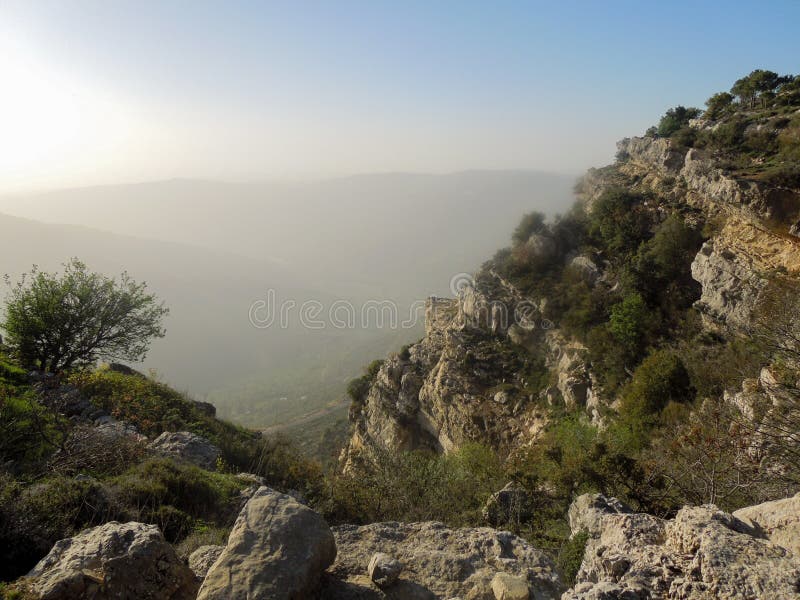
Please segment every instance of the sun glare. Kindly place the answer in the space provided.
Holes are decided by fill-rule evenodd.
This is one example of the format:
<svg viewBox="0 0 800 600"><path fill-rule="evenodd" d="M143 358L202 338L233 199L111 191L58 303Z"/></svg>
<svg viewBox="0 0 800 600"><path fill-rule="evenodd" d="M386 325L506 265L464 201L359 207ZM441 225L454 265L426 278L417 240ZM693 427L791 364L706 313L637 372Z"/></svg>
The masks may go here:
<svg viewBox="0 0 800 600"><path fill-rule="evenodd" d="M62 68L43 63L21 46L0 40L0 73L3 79L3 90L0 94L0 175L7 184L34 176L45 181L67 171L82 171L108 161L112 149L119 146L134 129L124 104L93 88ZM47 165L47 172L42 172L43 165Z"/></svg>

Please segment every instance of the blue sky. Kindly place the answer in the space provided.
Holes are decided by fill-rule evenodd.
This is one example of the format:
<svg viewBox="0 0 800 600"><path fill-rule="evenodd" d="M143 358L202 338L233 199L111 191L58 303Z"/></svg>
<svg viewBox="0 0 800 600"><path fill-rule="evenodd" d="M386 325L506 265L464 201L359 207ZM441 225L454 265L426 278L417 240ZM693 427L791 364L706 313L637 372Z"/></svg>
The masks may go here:
<svg viewBox="0 0 800 600"><path fill-rule="evenodd" d="M0 124L15 134L0 140L0 176L11 188L46 187L176 177L235 179L314 177L376 171L447 171L478 168L528 168L574 173L610 161L618 138L640 133L673 104L698 104L754 68L800 73L800 2L431 2L140 2L5 1L0 6L0 45L14 93L0 104Z"/></svg>

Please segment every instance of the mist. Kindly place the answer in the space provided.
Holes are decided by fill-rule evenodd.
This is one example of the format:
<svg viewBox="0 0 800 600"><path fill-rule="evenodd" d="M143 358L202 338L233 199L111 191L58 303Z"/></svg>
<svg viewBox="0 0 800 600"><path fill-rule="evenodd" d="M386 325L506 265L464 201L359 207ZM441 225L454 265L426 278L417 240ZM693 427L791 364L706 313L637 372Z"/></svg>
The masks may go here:
<svg viewBox="0 0 800 600"><path fill-rule="evenodd" d="M0 272L16 277L34 264L45 270L55 270L73 255L83 259L91 269L115 276L125 269L135 279L144 281L171 309L165 338L155 341L145 362L135 367L156 370L162 379L216 405L222 415L252 426L271 426L328 406L343 406L345 385L370 361L422 336L420 302L430 295L450 296L453 277L476 270L487 256L508 243L509 233L524 213L536 210L552 216L570 208L575 177L528 171L475 171L441 175L392 173L290 183L230 183L194 180L175 180L0 196ZM251 307L268 302L287 309L287 324L253 322ZM300 307L309 301L320 305L319 326L302 322ZM355 321L331 322L331 308L351 306ZM364 305L394 306L395 319L374 312L362 319Z"/></svg>

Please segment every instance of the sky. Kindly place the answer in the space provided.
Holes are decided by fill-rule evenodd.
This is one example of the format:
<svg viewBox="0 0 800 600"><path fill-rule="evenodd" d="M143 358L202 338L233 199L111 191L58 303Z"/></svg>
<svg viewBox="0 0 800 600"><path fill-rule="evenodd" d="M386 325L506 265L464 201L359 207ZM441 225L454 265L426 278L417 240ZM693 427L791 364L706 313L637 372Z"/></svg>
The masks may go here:
<svg viewBox="0 0 800 600"><path fill-rule="evenodd" d="M576 174L612 160L615 140L642 132L672 105L698 105L756 67L787 73L800 73L799 1L675 1L383 2L269 2L0 0L0 192L180 178L222 179L227 181L318 178L362 173L404 171L436 173L473 169L529 169Z"/></svg>

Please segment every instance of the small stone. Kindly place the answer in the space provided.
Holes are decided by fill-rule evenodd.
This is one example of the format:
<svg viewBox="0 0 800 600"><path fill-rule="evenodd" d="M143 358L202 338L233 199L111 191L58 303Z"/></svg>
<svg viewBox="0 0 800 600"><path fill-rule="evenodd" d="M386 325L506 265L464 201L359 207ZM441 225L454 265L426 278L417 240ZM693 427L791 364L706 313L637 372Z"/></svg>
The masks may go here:
<svg viewBox="0 0 800 600"><path fill-rule="evenodd" d="M368 573L372 581L377 585L382 588L388 587L395 583L395 582L405 566L398 560L387 554L378 552L374 554L371 559L368 566Z"/></svg>
<svg viewBox="0 0 800 600"><path fill-rule="evenodd" d="M505 573L497 573L492 580L491 586L496 600L529 600L529 589L527 581L525 579Z"/></svg>

